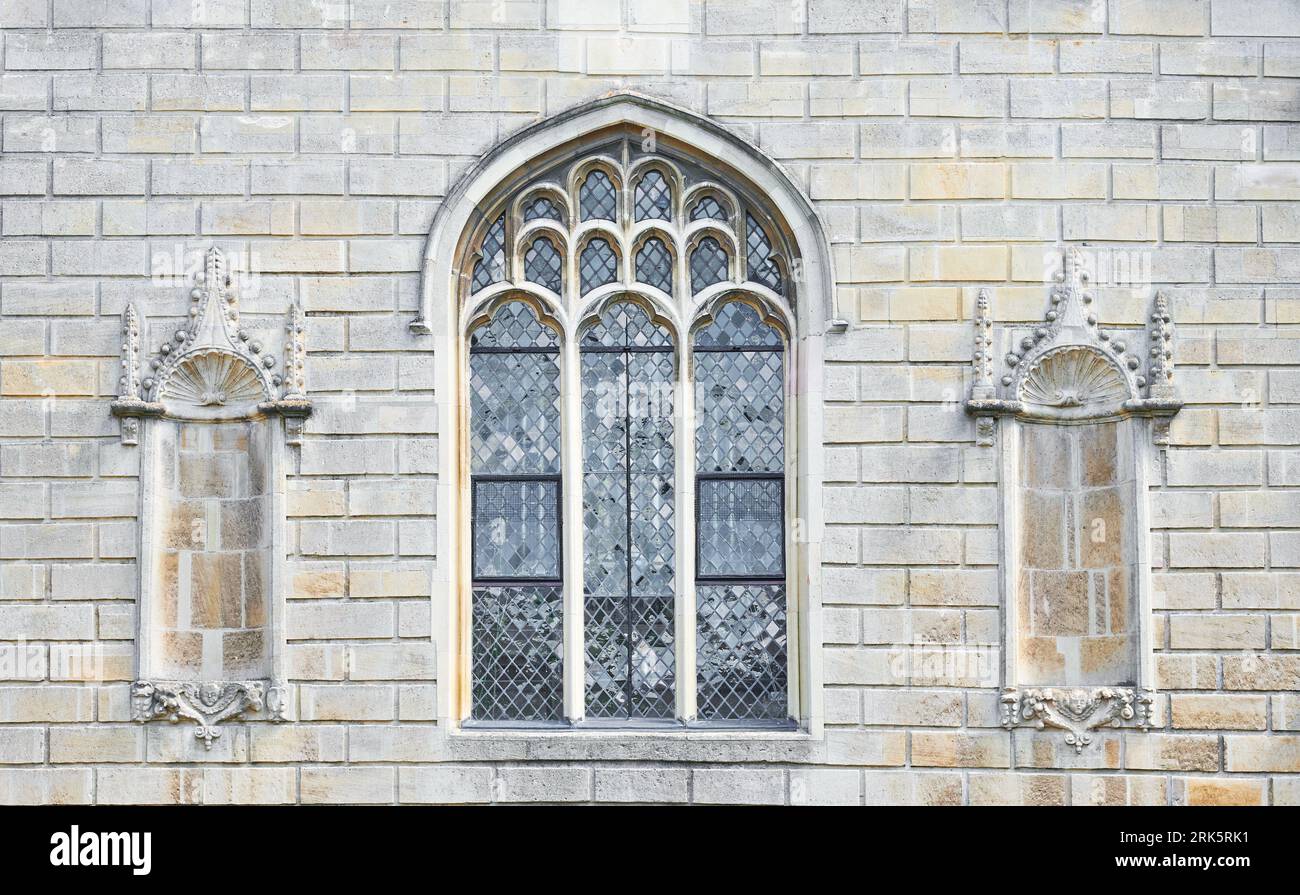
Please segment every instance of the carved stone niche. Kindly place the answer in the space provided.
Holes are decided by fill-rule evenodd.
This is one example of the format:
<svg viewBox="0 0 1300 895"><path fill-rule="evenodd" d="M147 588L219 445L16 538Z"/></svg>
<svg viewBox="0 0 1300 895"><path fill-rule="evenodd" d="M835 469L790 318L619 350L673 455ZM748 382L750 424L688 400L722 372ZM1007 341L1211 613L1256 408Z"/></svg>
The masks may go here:
<svg viewBox="0 0 1300 895"><path fill-rule="evenodd" d="M196 734L210 749L221 721L260 714L281 721L292 714L292 696L286 680L283 635L285 556L285 443L300 443L303 423L311 411L304 380L304 316L296 303L288 311L283 365L240 320L236 290L220 250L207 252L205 267L192 291L189 321L155 349L142 374L139 357L142 322L133 304L124 309L121 389L111 411L120 418L123 443L140 445L138 669L132 692L133 717L141 722L157 718L193 721Z"/></svg>
<svg viewBox="0 0 1300 895"><path fill-rule="evenodd" d="M1152 722L1154 674L1151 642L1149 536L1147 476L1159 445L1167 443L1169 419L1182 407L1173 385L1172 330L1165 296L1157 294L1146 331L1103 332L1098 327L1088 275L1072 250L1053 290L1044 323L1029 329L1005 328L999 335L1003 350L997 352L988 293L979 294L975 324L974 385L966 410L977 419L977 443L1000 449L1000 574L1004 629L1003 725L1061 728L1077 753L1092 742L1095 729L1110 727L1148 728ZM993 369L1000 353L1007 370L995 382Z"/></svg>

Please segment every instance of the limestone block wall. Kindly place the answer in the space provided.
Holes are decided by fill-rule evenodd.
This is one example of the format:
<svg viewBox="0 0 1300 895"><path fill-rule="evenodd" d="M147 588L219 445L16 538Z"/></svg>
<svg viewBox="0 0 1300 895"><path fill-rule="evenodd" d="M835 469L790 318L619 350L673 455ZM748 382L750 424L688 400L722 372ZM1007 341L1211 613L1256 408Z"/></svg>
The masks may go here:
<svg viewBox="0 0 1300 895"><path fill-rule="evenodd" d="M625 801L827 803L1300 803L1300 80L1300 3L1287 0L690 0L4 0L0 15L0 802L348 802ZM701 112L755 142L807 187L834 247L838 310L850 329L825 341L823 665L826 733L820 740L708 736L451 736L438 724L434 603L437 459L451 433L439 432L428 338L412 334L425 236L448 186L492 144L542 117L624 87ZM1150 476L1157 729L1106 731L1078 755L1055 732L999 726L997 663L978 659L1000 642L997 460L960 407L970 385L971 322L978 288L988 288L998 325L1041 322L1050 278L1065 245L1087 246L1103 325L1141 328L1157 287L1171 300L1183 408ZM315 407L301 447L287 450L287 668L296 688L296 720L233 722L207 752L186 725L132 723L139 458L107 411L119 379L120 311L132 300L147 319L185 317L190 274L213 244L250 275L242 309L279 315L295 296L309 315L307 377Z"/></svg>
<svg viewBox="0 0 1300 895"><path fill-rule="evenodd" d="M1075 426L1027 425L1021 430L1021 552L1019 578L1013 598L1020 602L1021 685L1104 684L1137 684L1138 648L1132 517L1137 496L1133 479L1132 439L1124 421Z"/></svg>
<svg viewBox="0 0 1300 895"><path fill-rule="evenodd" d="M156 582L157 603L151 631L156 640L156 663L153 671L159 678L179 680L238 680L270 677L267 587L271 578L270 526L275 524L270 501L265 439L274 436L267 421L217 423L159 421L156 435L160 455L156 496L158 520Z"/></svg>

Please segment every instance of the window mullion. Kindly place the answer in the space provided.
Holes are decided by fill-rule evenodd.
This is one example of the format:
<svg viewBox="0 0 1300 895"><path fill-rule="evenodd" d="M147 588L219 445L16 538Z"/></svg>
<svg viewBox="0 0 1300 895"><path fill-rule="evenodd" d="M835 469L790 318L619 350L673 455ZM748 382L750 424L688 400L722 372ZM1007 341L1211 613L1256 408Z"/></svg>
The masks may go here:
<svg viewBox="0 0 1300 895"><path fill-rule="evenodd" d="M696 713L696 623L695 560L695 418L691 349L689 335L682 335L678 345L680 361L675 379L675 400L676 496L676 632L677 654L676 698L678 718L694 721Z"/></svg>
<svg viewBox="0 0 1300 895"><path fill-rule="evenodd" d="M564 716L574 722L582 720L585 714L584 571L584 530L583 507L581 371L578 342L573 333L566 332L562 338L561 357L563 452L562 450L564 553Z"/></svg>

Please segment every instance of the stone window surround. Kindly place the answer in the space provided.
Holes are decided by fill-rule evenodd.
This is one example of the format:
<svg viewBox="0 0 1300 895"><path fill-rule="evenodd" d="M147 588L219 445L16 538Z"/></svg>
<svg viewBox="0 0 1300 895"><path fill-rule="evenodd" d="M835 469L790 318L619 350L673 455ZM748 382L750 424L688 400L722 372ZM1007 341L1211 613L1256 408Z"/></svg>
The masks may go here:
<svg viewBox="0 0 1300 895"><path fill-rule="evenodd" d="M824 721L821 687L821 405L820 376L824 332L844 327L834 319L831 257L824 229L810 201L787 172L753 145L697 114L638 94L618 93L582 105L518 132L482 157L452 189L434 217L424 259L419 317L410 324L414 333L432 336L436 381L456 385L439 389L439 432L462 433L465 423L460 395L465 363L465 337L470 321L460 303L466 235L476 229L494 195L522 171L536 170L537 160L570 146L605 138L615 130L668 141L698 159L733 171L769 201L774 213L784 220L802 263L789 358L791 379L801 385L789 402L788 448L793 468L789 478L794 516L802 522L803 537L795 542L789 559L792 671L791 696L799 731L770 736L822 736ZM437 556L457 558L455 562L440 562L434 574L433 629L439 648L438 721L458 736L469 706L466 625L469 588L466 547L468 527L465 475L459 450L440 450L437 515L457 523L438 526ZM464 730L463 736L532 737L528 731ZM581 554L566 544L566 563L581 562ZM565 736L610 736L607 732L575 730ZM571 708L579 698L568 693L565 700ZM570 456L579 456L576 444L567 446Z"/></svg>

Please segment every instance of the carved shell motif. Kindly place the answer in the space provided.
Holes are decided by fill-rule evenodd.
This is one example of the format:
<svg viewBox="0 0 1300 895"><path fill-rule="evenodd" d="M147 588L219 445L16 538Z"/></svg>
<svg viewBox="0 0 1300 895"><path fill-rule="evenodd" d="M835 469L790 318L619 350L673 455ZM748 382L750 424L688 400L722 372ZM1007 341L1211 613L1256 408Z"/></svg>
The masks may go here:
<svg viewBox="0 0 1300 895"><path fill-rule="evenodd" d="M1121 374L1114 364L1095 351L1083 348L1066 348L1047 352L1033 364L1026 374L1020 388L1020 399L1028 405L1054 409L1067 415L1089 415L1103 413L1114 408L1129 397L1129 390Z"/></svg>
<svg viewBox="0 0 1300 895"><path fill-rule="evenodd" d="M195 354L181 362L166 381L161 398L166 401L184 405L192 416L221 417L233 414L242 415L250 404L254 404L266 398L262 383L256 371L244 360L222 350L212 350Z"/></svg>

